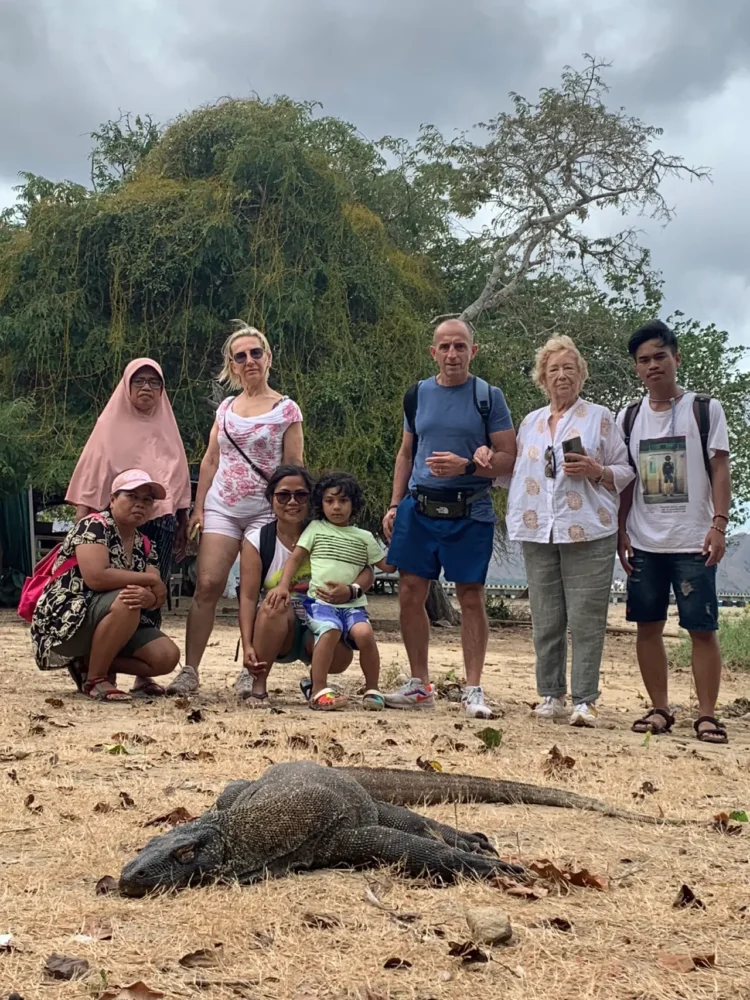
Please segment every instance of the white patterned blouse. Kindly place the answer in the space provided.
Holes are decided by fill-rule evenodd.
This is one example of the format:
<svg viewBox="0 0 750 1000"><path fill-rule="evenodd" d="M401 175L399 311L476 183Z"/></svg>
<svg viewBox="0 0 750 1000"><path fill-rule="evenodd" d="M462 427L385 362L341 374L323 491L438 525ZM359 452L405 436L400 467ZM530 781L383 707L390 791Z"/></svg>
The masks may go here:
<svg viewBox="0 0 750 1000"><path fill-rule="evenodd" d="M616 533L620 493L631 482L635 475L628 461L626 447L613 415L606 407L579 399L559 420L553 443L550 432L550 405L529 414L522 422L517 433L517 456L508 496L507 527L511 540L544 543L569 543L590 541ZM563 441L580 436L586 453L611 470L614 480L614 492L587 479L567 476L563 470Z"/></svg>

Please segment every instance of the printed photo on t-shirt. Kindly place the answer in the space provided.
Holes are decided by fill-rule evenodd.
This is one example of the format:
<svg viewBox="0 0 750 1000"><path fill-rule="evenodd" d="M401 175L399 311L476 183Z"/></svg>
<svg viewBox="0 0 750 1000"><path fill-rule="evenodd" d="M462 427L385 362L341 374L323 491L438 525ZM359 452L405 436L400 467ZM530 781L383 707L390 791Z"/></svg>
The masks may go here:
<svg viewBox="0 0 750 1000"><path fill-rule="evenodd" d="M643 500L646 505L665 504L687 504L689 499L687 480L687 453L685 436L668 437L642 440L639 447L639 473Z"/></svg>

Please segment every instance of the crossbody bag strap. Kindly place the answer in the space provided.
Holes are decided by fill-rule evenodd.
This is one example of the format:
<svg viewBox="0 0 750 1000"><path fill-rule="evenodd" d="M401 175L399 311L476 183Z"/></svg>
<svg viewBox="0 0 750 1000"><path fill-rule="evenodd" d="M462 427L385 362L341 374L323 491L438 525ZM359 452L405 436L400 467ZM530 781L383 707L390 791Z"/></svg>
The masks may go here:
<svg viewBox="0 0 750 1000"><path fill-rule="evenodd" d="M223 430L225 435L232 445L245 460L251 468L263 481L267 483L269 482L269 478L248 456L233 439L228 430L226 424L226 409L222 415L223 423Z"/></svg>

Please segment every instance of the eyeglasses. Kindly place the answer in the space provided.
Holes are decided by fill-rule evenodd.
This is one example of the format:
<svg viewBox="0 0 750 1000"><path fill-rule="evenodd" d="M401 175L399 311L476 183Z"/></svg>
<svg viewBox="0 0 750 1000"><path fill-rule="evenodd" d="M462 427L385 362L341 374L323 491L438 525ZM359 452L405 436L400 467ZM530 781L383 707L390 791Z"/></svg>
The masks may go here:
<svg viewBox="0 0 750 1000"><path fill-rule="evenodd" d="M544 473L547 478L556 478L556 460L553 446L548 446L545 450L544 454L545 466Z"/></svg>
<svg viewBox="0 0 750 1000"><path fill-rule="evenodd" d="M154 496L142 496L126 490L122 490L119 494L124 496L132 503L140 502L147 507L151 507L155 502Z"/></svg>
<svg viewBox="0 0 750 1000"><path fill-rule="evenodd" d="M256 361L261 360L265 353L262 347L251 348L249 351L241 351L233 355L233 361L238 365L242 365L246 363L249 357Z"/></svg>
<svg viewBox="0 0 750 1000"><path fill-rule="evenodd" d="M274 493L274 498L283 506L288 505L293 498L296 503L301 505L307 503L310 497L309 491L303 490L292 491L286 490L281 490Z"/></svg>
<svg viewBox="0 0 750 1000"><path fill-rule="evenodd" d="M154 377L150 378L144 377L136 377L131 380L131 385L137 388L141 388L147 386L155 390L161 389L163 387L163 383L161 379Z"/></svg>

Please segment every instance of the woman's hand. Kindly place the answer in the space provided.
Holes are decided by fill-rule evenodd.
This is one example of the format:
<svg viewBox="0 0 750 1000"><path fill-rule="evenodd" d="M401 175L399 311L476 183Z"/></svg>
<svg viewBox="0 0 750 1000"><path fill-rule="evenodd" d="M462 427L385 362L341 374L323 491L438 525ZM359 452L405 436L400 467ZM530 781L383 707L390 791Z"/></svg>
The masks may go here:
<svg viewBox="0 0 750 1000"><path fill-rule="evenodd" d="M266 672L268 665L266 661L259 661L252 645L250 645L243 650L243 666L252 674L262 674Z"/></svg>
<svg viewBox="0 0 750 1000"><path fill-rule="evenodd" d="M188 542L192 542L196 538L197 534L202 528L204 518L203 509L196 507L193 512L189 520L187 528L187 538Z"/></svg>
<svg viewBox="0 0 750 1000"><path fill-rule="evenodd" d="M494 452L489 446L480 446L475 452L472 459L479 468L487 469L491 468Z"/></svg>
<svg viewBox="0 0 750 1000"><path fill-rule="evenodd" d="M592 480L596 480L600 478L603 472L603 466L586 454L581 454L570 452L564 455L563 471L568 476L576 478L586 478Z"/></svg>
<svg viewBox="0 0 750 1000"><path fill-rule="evenodd" d="M271 609L282 608L287 606L289 602L289 590L281 586L277 586L268 593L265 601Z"/></svg>
<svg viewBox="0 0 750 1000"><path fill-rule="evenodd" d="M346 585L330 581L326 581L324 586L318 588L316 596L325 602L334 605L346 603L352 599L352 595L350 587Z"/></svg>
<svg viewBox="0 0 750 1000"><path fill-rule="evenodd" d="M134 585L130 585L120 590L120 598L125 605L131 609L143 609L150 610L156 606L156 601L154 592L150 587Z"/></svg>
<svg viewBox="0 0 750 1000"><path fill-rule="evenodd" d="M167 589L160 577L155 574L148 574L147 581L144 586L151 591L154 597L154 607L160 607L167 601Z"/></svg>

